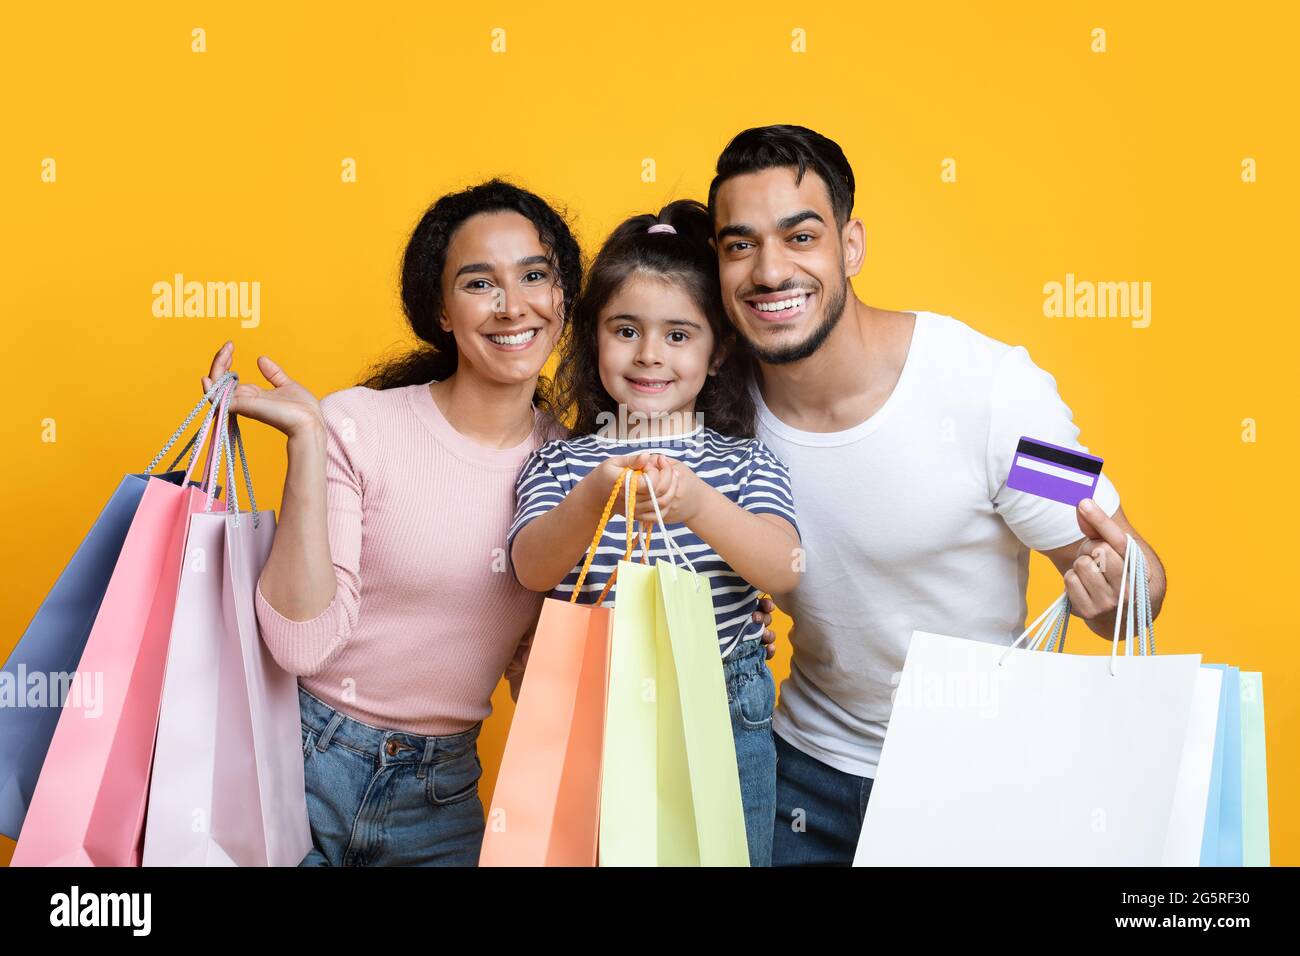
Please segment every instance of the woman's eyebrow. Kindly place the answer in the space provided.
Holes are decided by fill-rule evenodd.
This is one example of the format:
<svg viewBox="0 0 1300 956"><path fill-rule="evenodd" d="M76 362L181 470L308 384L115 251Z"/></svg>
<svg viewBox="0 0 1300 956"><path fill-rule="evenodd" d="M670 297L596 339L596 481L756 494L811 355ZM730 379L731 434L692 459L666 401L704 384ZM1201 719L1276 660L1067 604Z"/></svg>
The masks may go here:
<svg viewBox="0 0 1300 956"><path fill-rule="evenodd" d="M460 267L455 274L456 279L462 275L472 273L492 273L494 268L490 263L479 262L467 264ZM550 265L549 259L543 255L536 255L523 258L517 261L516 265L522 267L536 265Z"/></svg>

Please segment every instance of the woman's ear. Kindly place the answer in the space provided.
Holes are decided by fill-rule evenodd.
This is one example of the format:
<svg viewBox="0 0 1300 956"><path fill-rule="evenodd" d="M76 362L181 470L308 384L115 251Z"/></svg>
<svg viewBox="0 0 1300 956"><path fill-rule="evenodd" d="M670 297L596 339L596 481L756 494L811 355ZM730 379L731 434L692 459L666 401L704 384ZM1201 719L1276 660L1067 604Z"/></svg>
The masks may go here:
<svg viewBox="0 0 1300 956"><path fill-rule="evenodd" d="M566 319L564 307L565 303L564 291L559 282L552 283L552 303L554 312L558 319L562 326Z"/></svg>

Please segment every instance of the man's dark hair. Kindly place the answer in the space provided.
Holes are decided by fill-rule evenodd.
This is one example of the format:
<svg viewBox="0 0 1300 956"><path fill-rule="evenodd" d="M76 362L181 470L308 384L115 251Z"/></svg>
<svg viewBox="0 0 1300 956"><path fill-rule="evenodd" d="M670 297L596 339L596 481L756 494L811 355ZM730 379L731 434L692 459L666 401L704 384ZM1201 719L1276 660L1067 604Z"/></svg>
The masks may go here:
<svg viewBox="0 0 1300 956"><path fill-rule="evenodd" d="M776 167L795 167L797 185L806 173L810 169L823 180L829 193L833 213L838 227L842 228L850 217L854 203L855 181L853 171L840 146L832 140L806 127L790 125L774 125L747 129L735 136L724 149L717 160L715 177L709 187L708 206L711 217L716 215L715 198L720 185L727 179Z"/></svg>

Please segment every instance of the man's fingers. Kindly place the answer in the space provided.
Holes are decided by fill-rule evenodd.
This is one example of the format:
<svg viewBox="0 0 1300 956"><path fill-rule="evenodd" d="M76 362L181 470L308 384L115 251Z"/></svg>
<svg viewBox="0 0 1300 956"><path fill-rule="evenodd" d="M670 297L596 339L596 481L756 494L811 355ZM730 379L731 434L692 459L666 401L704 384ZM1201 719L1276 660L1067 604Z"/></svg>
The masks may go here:
<svg viewBox="0 0 1300 956"><path fill-rule="evenodd" d="M1065 587L1074 612L1081 618L1087 619L1096 615L1096 609L1092 605L1088 593L1080 581L1077 572L1072 568L1064 574Z"/></svg>
<svg viewBox="0 0 1300 956"><path fill-rule="evenodd" d="M1095 563L1108 584L1113 589L1117 589L1123 572L1123 557L1109 545L1103 542L1093 542L1094 547L1090 548L1086 556Z"/></svg>
<svg viewBox="0 0 1300 956"><path fill-rule="evenodd" d="M1116 593L1107 578L1099 569L1097 564L1090 554L1079 557L1074 563L1073 569L1095 608L1105 608L1115 603Z"/></svg>
<svg viewBox="0 0 1300 956"><path fill-rule="evenodd" d="M1127 533L1113 518L1109 516L1091 499L1083 499L1079 504L1077 515L1080 529L1089 538L1101 540L1105 542L1122 555L1126 549Z"/></svg>

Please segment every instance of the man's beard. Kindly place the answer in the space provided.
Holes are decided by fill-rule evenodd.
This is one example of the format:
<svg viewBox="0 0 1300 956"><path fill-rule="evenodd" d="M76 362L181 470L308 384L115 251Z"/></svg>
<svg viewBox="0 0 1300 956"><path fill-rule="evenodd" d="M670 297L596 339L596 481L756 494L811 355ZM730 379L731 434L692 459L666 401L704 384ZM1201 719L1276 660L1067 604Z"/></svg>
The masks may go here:
<svg viewBox="0 0 1300 956"><path fill-rule="evenodd" d="M774 348L766 348L745 336L752 353L762 363L774 365L789 364L809 357L819 349L834 329L842 317L847 301L847 277L843 276L838 292L835 296L827 301L824 319L811 335L801 342Z"/></svg>

